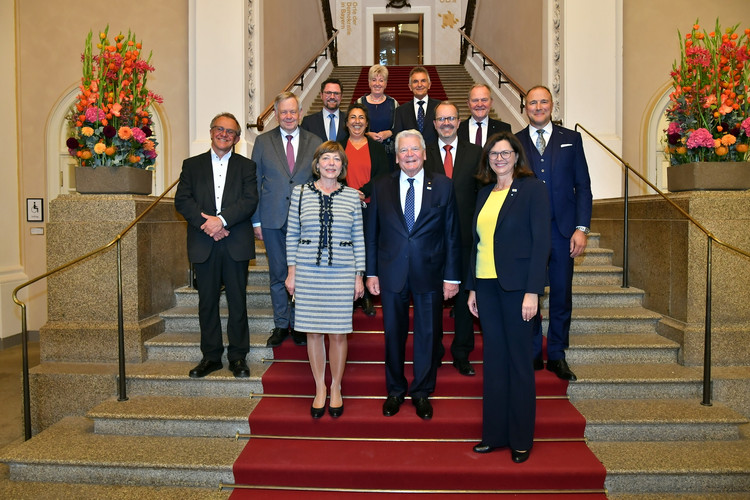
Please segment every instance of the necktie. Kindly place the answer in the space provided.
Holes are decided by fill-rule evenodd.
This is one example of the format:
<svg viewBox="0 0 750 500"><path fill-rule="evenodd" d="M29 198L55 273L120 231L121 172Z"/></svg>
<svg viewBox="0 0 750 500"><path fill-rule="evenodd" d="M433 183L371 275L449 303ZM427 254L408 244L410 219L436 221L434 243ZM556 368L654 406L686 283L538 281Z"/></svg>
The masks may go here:
<svg viewBox="0 0 750 500"><path fill-rule="evenodd" d="M445 145L444 147L445 151L444 166L445 175L450 178L452 178L453 170L453 159L451 151L453 147L450 145Z"/></svg>
<svg viewBox="0 0 750 500"><path fill-rule="evenodd" d="M335 116L332 112L328 116L330 120L328 136L330 141L336 141L336 137L337 133L335 125Z"/></svg>
<svg viewBox="0 0 750 500"><path fill-rule="evenodd" d="M483 146L482 141L482 126L481 122L477 122L477 130L475 140L475 144L479 146Z"/></svg>
<svg viewBox="0 0 750 500"><path fill-rule="evenodd" d="M404 210L404 215L407 226L409 233L412 229L414 224L414 207L415 201L414 184L414 179L412 178L407 179L409 183L409 187L406 194Z"/></svg>
<svg viewBox="0 0 750 500"><path fill-rule="evenodd" d="M294 150L292 142L293 135L286 135L287 142L286 147L286 153L287 161L290 172L293 172L295 163Z"/></svg>
<svg viewBox="0 0 750 500"><path fill-rule="evenodd" d="M544 130L542 129L538 129L540 130L537 130L538 137L536 141L536 147L541 155L543 155L546 146L546 142L543 136Z"/></svg>
<svg viewBox="0 0 750 500"><path fill-rule="evenodd" d="M425 102L421 100L417 102L417 103L419 107L417 115L417 120L418 130L422 133L424 129L424 123L425 113L423 107L424 103Z"/></svg>

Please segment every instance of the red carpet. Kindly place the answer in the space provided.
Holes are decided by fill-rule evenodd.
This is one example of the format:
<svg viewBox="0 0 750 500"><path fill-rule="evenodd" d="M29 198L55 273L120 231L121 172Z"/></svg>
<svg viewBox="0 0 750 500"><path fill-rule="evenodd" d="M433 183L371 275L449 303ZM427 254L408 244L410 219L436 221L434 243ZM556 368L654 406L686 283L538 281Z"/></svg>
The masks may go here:
<svg viewBox="0 0 750 500"><path fill-rule="evenodd" d="M496 498L605 500L603 487L606 471L582 440L586 421L564 396L568 385L546 370L537 372L537 417L534 448L528 461L523 464L514 464L507 449L479 456L471 449L481 438L481 406L482 364L474 364L478 376L462 377L450 364L450 345L453 322L446 314L445 327L446 364L438 371L437 390L433 396L434 418L428 422L418 419L408 398L394 418L381 416L385 390L383 359L384 345L380 312L373 320L356 311L355 316L355 333L349 336L349 358L342 389L345 400L345 414L335 421L328 415L313 421L309 413L314 387L304 347L297 347L289 339L275 351L276 360L262 377L265 394L249 418L251 438L234 466L235 484L231 499L288 499L302 497L313 499L390 499L457 498L486 498L490 491ZM482 336L477 334L473 361L481 360Z"/></svg>
<svg viewBox="0 0 750 500"><path fill-rule="evenodd" d="M394 98L399 104L403 104L414 97L408 86L409 80L409 73L414 66L388 66L389 73L386 94ZM425 66L430 77L431 86L428 97L442 101L448 98L441 83L435 66ZM370 93L368 82L368 75L369 67L363 67L353 93L352 102L358 99L362 96Z"/></svg>

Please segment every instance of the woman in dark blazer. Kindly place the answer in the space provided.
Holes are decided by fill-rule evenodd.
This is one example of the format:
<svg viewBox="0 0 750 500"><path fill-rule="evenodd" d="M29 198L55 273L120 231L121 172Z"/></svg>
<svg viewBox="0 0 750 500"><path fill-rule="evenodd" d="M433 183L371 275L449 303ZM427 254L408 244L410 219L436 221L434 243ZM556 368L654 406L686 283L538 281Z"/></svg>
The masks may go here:
<svg viewBox="0 0 750 500"><path fill-rule="evenodd" d="M384 146L366 135L369 127L369 119L367 107L360 103L353 103L346 112L346 124L349 134L347 138L340 142L346 153L349 163L347 175L345 182L347 186L358 190L363 209L363 218L366 218L366 207L369 202L372 189L373 181L389 172L387 155ZM371 296L366 290L361 303L363 311L369 316L374 316L375 312Z"/></svg>
<svg viewBox="0 0 750 500"><path fill-rule="evenodd" d="M477 174L481 182L490 183L478 193L473 225L474 237L466 288L469 292L468 306L472 314L480 319L484 339L483 422L482 442L473 447L476 453L486 453L500 447L510 447L514 463L524 462L529 456L533 442L536 402L533 363L533 337L532 320L537 312L540 296L544 291L546 266L550 248L550 216L549 199L545 185L533 175L520 142L512 133L503 131L488 138Z"/></svg>

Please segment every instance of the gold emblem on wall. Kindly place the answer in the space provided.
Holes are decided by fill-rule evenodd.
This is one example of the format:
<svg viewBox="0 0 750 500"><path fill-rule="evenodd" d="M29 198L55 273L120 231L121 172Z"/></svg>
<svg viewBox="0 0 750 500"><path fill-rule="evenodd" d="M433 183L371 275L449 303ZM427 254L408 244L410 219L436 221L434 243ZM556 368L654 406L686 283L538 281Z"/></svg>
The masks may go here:
<svg viewBox="0 0 750 500"><path fill-rule="evenodd" d="M438 16L442 18L442 29L450 28L454 28L459 21L451 11L448 11L444 13L438 13Z"/></svg>

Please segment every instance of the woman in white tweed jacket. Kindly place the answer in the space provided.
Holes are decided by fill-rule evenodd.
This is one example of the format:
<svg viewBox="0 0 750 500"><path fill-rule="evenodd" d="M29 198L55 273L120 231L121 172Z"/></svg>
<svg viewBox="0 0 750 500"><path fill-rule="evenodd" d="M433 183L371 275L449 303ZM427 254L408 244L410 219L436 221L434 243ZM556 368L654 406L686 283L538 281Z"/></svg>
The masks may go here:
<svg viewBox="0 0 750 500"><path fill-rule="evenodd" d="M285 286L295 302L295 330L307 333L307 351L316 387L316 394L311 407L312 418L321 418L325 411L326 394L325 373L326 357L324 334L329 335L331 377L329 414L336 419L343 413L343 401L341 393L341 384L347 356L347 336L352 330L353 300L360 298L364 292L365 255L360 198L357 190L344 186L340 181L346 177L347 157L341 145L330 140L317 148L312 165L315 181L293 188L286 235L288 274Z"/></svg>

